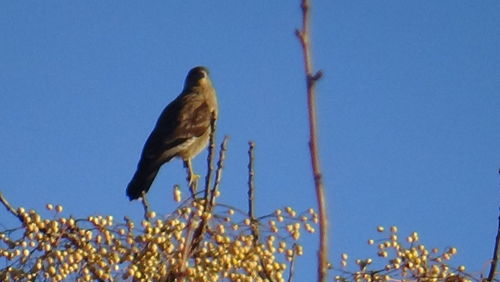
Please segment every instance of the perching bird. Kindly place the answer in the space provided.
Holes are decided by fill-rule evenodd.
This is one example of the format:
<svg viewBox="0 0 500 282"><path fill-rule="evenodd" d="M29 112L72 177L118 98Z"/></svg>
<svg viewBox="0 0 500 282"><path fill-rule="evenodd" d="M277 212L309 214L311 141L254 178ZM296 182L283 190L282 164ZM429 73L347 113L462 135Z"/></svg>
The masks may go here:
<svg viewBox="0 0 500 282"><path fill-rule="evenodd" d="M145 143L136 171L126 190L127 196L132 200L137 199L148 191L161 166L175 157L179 157L183 159L185 165L188 169L190 186L198 176L192 172L191 160L207 146L212 128L212 118L217 119L218 108L215 90L210 79L208 70L204 67L199 66L190 70L185 80L183 92L163 110L153 130Z"/></svg>

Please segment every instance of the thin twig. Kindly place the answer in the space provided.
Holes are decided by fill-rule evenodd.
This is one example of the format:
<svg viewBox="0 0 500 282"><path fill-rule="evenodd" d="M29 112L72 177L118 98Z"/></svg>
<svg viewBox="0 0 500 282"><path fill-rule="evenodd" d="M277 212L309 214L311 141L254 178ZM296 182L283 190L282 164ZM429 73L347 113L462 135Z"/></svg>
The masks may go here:
<svg viewBox="0 0 500 282"><path fill-rule="evenodd" d="M248 178L248 217L250 218L251 222L252 234L254 238L254 243L258 242L259 238L258 224L255 219L255 208L254 204L255 194L255 187L254 176L255 178L254 163L255 157L254 152L255 146L255 142L251 141L247 144L249 144L249 148L248 153L249 157L248 170L249 177Z"/></svg>
<svg viewBox="0 0 500 282"><path fill-rule="evenodd" d="M499 248L500 242L500 217L499 215L498 222L498 226L493 255L491 262L491 265L487 281L493 281L496 271L498 265L498 261L500 254L500 246Z"/></svg>
<svg viewBox="0 0 500 282"><path fill-rule="evenodd" d="M249 144L249 148L248 153L249 157L248 170L249 177L248 175L248 214L249 218L253 220L255 218L254 215L254 192L255 188L254 179L255 174L254 169L254 156L255 142L251 141L247 144Z"/></svg>
<svg viewBox="0 0 500 282"><path fill-rule="evenodd" d="M22 221L22 219L19 214L16 210L16 209L12 207L12 206L7 200L4 196L2 192L0 192L0 202L4 205L7 210Z"/></svg>
<svg viewBox="0 0 500 282"><path fill-rule="evenodd" d="M214 205L215 197L216 197L216 193L219 188L222 176L222 172L224 165L225 158L225 154L227 150L227 143L229 139L229 136L225 136L222 143L221 143L219 155L219 159L217 165L215 180L210 196L210 207L211 209Z"/></svg>
<svg viewBox="0 0 500 282"><path fill-rule="evenodd" d="M294 278L295 269L296 253L296 244L294 244L293 247L292 257L291 258L289 272L288 282L292 282Z"/></svg>
<svg viewBox="0 0 500 282"><path fill-rule="evenodd" d="M500 254L500 215L498 218L498 224L497 233L496 237L494 250L492 259L491 261L491 265L487 281L493 281L496 271ZM500 168L498 172L500 175Z"/></svg>
<svg viewBox="0 0 500 282"><path fill-rule="evenodd" d="M328 223L326 211L326 202L323 182L320 165L317 131L317 118L315 96L315 84L322 76L321 70L313 74L313 70L312 57L310 43L310 5L309 0L301 0L302 17L302 30L296 30L296 34L302 46L304 61L304 67L306 78L308 113L310 135L310 139L309 143L312 168L319 211L319 220L320 238L318 256L318 281L326 281L327 276L328 264L327 257L328 259Z"/></svg>
<svg viewBox="0 0 500 282"><path fill-rule="evenodd" d="M214 169L214 160L216 148L215 147L215 139L216 123L216 119L214 114L213 113L211 120L211 129L209 143L208 151L207 164L207 174L205 178L205 192L204 199L207 201L210 197L210 189L211 181Z"/></svg>

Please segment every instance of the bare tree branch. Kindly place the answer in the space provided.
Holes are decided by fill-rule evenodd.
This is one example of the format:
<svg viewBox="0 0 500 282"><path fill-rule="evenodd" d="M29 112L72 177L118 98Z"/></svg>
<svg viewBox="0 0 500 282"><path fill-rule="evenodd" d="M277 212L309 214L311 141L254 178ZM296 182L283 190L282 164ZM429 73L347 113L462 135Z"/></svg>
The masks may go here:
<svg viewBox="0 0 500 282"><path fill-rule="evenodd" d="M0 202L4 205L7 210L22 221L22 219L19 215L19 214L16 210L16 209L12 207L12 206L7 200L4 196L2 192L0 192Z"/></svg>
<svg viewBox="0 0 500 282"><path fill-rule="evenodd" d="M496 271L498 265L498 261L500 254L500 247L499 249L500 241L500 217L499 215L498 222L498 226L493 255L491 262L491 265L487 281L493 281Z"/></svg>
<svg viewBox="0 0 500 282"><path fill-rule="evenodd" d="M216 172L215 182L212 189L208 195L210 195L210 200L205 200L204 207L204 213L211 213L214 205L216 194L219 188L221 180L222 174L222 170L224 166L225 154L227 150L227 144L229 137L225 136L221 144L217 169ZM192 238L189 243L191 245L190 252L192 252L197 248L202 240L206 230L209 218L202 216L198 223L197 221L197 226L193 232Z"/></svg>
<svg viewBox="0 0 500 282"><path fill-rule="evenodd" d="M499 215L498 222L497 234L496 236L495 245L493 255L491 262L491 265L487 281L493 281L496 271L498 265L498 261L500 254L500 217ZM500 175L500 168L498 172Z"/></svg>
<svg viewBox="0 0 500 282"><path fill-rule="evenodd" d="M313 74L313 70L312 57L310 43L310 4L309 0L301 0L302 17L302 30L296 30L296 34L301 44L304 56L304 67L306 78L308 113L310 135L310 139L309 143L312 168L319 211L319 217L320 239L318 255L318 281L326 281L328 266L328 237L327 233L328 229L328 224L325 195L323 182L320 165L317 131L317 118L315 96L315 84L322 76L321 70Z"/></svg>
<svg viewBox="0 0 500 282"><path fill-rule="evenodd" d="M249 144L249 148L248 153L249 157L248 170L249 175L248 182L248 214L249 218L254 219L254 192L255 188L254 177L255 174L254 169L254 156L255 142L251 141L247 144Z"/></svg>
<svg viewBox="0 0 500 282"><path fill-rule="evenodd" d="M222 170L224 166L225 156L225 154L227 150L227 143L229 139L229 136L225 136L222 143L221 143L219 155L219 159L217 165L215 180L210 196L210 207L213 207L216 194L216 193L219 188L222 176Z"/></svg>
<svg viewBox="0 0 500 282"><path fill-rule="evenodd" d="M295 269L296 255L296 251L295 249L296 245L294 244L293 248L293 252L292 257L290 263L289 272L289 276L287 281L289 282L293 282L294 278Z"/></svg>
<svg viewBox="0 0 500 282"><path fill-rule="evenodd" d="M255 174L254 167L254 163L255 157L254 152L255 146L255 142L251 141L250 140L249 145L248 156L249 154L248 172L249 176L248 181L248 217L250 218L252 225L252 233L254 237L254 242L258 242L259 238L258 224L255 219L255 209L254 205L255 195L255 187L254 178Z"/></svg>
<svg viewBox="0 0 500 282"><path fill-rule="evenodd" d="M207 200L210 198L210 194L211 190L210 189L212 177L214 169L215 146L216 119L214 115L214 113L211 120L211 131L210 135L208 151L207 164L207 174L205 180L205 192L204 199Z"/></svg>

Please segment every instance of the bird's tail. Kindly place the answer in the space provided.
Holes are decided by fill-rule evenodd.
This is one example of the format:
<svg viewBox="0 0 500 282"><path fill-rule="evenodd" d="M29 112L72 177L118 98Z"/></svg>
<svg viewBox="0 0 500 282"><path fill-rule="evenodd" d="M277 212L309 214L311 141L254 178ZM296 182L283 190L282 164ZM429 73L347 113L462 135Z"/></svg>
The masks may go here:
<svg viewBox="0 0 500 282"><path fill-rule="evenodd" d="M126 193L130 200L135 200L142 196L143 192L147 193L159 170L159 168L154 169L145 171L146 170L138 168L129 184L127 185Z"/></svg>

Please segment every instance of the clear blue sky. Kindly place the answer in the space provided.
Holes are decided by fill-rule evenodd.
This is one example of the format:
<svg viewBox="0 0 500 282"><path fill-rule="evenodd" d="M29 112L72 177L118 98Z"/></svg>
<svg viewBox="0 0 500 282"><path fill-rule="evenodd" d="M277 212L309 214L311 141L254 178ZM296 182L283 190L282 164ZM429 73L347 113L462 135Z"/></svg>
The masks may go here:
<svg viewBox="0 0 500 282"><path fill-rule="evenodd" d="M186 73L192 66L205 65L210 69L220 102L219 141L223 135L231 136L220 201L246 208L247 140L256 140L257 213L262 215L284 205L291 205L301 210L315 205L307 143L306 103L301 50L293 30L301 24L299 1L97 1L0 1L0 172L0 189L14 205L41 210L48 202L64 204L66 215L112 214L119 218L128 215L139 219L142 215L142 204L126 199L125 188L133 173L142 147L160 112L181 90ZM500 127L500 2L496 0L393 1L313 1L313 43L315 66L326 74L318 86L320 148L331 223L331 260L337 264L341 252L347 252L354 258L375 255L364 242L375 235L376 225L399 225L402 235L416 230L425 244L437 247L456 246L460 251L453 264L466 264L471 273L483 272L492 252L499 207ZM166 213L173 208L171 188L174 183L184 184L185 175L181 162L176 160L163 167L149 194L154 209ZM309 236L304 238L308 256L299 261L298 278L307 277L315 268L316 237ZM193 162L197 171L205 172L205 152ZM9 214L0 210L0 224L16 224Z"/></svg>

